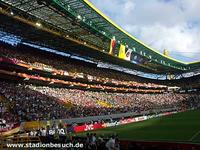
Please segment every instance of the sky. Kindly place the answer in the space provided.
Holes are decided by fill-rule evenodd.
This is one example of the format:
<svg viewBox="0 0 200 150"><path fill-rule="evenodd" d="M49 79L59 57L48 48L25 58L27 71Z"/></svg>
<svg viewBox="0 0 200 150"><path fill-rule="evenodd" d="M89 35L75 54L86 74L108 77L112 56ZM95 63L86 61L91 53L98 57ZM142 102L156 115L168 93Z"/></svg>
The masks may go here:
<svg viewBox="0 0 200 150"><path fill-rule="evenodd" d="M135 37L144 43L157 50L161 52L165 49L168 50L171 57L187 62L196 61L200 60L200 0L103 0L88 0L118 25Z"/></svg>

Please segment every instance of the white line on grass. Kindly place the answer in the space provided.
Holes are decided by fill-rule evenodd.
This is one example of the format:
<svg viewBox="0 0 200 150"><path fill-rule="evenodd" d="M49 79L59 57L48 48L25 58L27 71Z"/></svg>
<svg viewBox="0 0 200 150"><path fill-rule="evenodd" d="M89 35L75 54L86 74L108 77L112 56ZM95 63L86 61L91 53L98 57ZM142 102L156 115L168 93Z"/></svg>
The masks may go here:
<svg viewBox="0 0 200 150"><path fill-rule="evenodd" d="M200 133L200 130L194 134L190 139L189 141L193 141Z"/></svg>

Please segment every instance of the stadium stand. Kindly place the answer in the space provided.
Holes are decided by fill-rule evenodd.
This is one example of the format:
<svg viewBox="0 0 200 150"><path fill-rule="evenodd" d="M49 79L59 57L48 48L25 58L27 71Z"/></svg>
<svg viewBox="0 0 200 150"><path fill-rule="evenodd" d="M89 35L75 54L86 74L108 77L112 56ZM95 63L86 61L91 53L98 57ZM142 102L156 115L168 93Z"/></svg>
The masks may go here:
<svg viewBox="0 0 200 150"><path fill-rule="evenodd" d="M2 108L2 117L5 113L7 117L1 118L8 123L20 124L21 122L34 121L44 121L60 119L66 119L93 116L99 116L117 114L130 113L132 112L138 114L155 112L157 113L166 109L172 109L177 111L197 108L200 106L198 93L182 93L169 92L168 89L167 83L161 85L161 84L154 82L148 82L148 79L141 78L136 76L108 69L99 68L94 64L61 56L47 52L28 46L13 46L3 43L0 46L1 58L0 73L2 74L0 84L0 90L2 98L1 104ZM19 76L23 80L19 80ZM57 87L56 85L63 85ZM105 92L107 88L109 91Z"/></svg>
<svg viewBox="0 0 200 150"><path fill-rule="evenodd" d="M162 110L168 108L175 108L178 110L183 110L195 107L200 106L199 99L199 94L178 94L173 93L157 94L134 94L112 93L98 92L78 90L74 89L58 88L52 88L43 86L39 86L1 82L0 89L1 93L7 100L13 111L13 116L17 116L19 117L19 122L26 121L30 121L62 119L77 117L92 116L105 115L118 113L133 112L137 112L150 111L156 109ZM16 119L15 117L10 118Z"/></svg>
<svg viewBox="0 0 200 150"><path fill-rule="evenodd" d="M88 83L88 81L95 81L98 83L124 87L148 88L152 89L155 88L162 89L166 89L166 86L152 83L142 82L140 80L136 79L135 79L133 75L128 75L110 70L105 70L85 63L78 62L74 60L61 57L59 59L51 54L42 54L42 53L38 51L37 53L30 49L26 50L12 47L9 49L1 46L0 50L1 52L1 56L2 62L14 64L17 64L18 66L25 67L30 70L34 69L47 72L50 74L51 72L54 76L57 75L62 75L69 76L74 79L79 78L86 79ZM6 64L6 70L9 66L9 64Z"/></svg>

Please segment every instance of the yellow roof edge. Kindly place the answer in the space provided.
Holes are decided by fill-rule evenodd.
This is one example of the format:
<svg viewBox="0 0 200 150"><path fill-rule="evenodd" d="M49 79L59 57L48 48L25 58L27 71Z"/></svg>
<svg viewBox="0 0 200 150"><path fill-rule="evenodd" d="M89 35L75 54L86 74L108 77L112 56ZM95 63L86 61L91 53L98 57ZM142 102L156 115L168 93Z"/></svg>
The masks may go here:
<svg viewBox="0 0 200 150"><path fill-rule="evenodd" d="M156 50L155 50L142 42L131 35L123 29L116 24L109 18L98 9L90 2L87 0L82 0L95 11L101 16L114 26L121 31L134 40L146 47L152 51L164 57L182 64L187 65L196 63L200 63L200 61L190 62L189 63L181 61L165 55Z"/></svg>
<svg viewBox="0 0 200 150"><path fill-rule="evenodd" d="M199 61L196 61L187 63L188 65L197 64L195 63L200 63L200 59Z"/></svg>

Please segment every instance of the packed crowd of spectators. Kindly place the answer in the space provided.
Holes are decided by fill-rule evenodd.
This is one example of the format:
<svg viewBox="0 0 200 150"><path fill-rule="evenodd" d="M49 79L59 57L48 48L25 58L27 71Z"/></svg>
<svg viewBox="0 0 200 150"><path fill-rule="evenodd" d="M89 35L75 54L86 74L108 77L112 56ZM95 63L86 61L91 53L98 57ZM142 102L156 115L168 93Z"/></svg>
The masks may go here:
<svg viewBox="0 0 200 150"><path fill-rule="evenodd" d="M0 81L0 91L1 95L7 99L10 108L15 116L18 116L18 121L48 120L60 119L64 119L78 117L94 116L131 112L135 112L139 113L145 111L151 111L155 109L173 108L180 109L188 109L192 107L200 107L200 94L181 94L175 93L153 94L121 93L114 93L98 92L86 91L74 89L58 88L54 88L39 86L20 84L11 83ZM13 118L12 121L17 121L13 117L9 118Z"/></svg>
<svg viewBox="0 0 200 150"><path fill-rule="evenodd" d="M18 121L18 117L13 114L15 113L12 113L12 111L9 104L11 104L7 101L0 95L0 120L2 121L6 120L5 121L10 123L12 122L16 122Z"/></svg>
<svg viewBox="0 0 200 150"><path fill-rule="evenodd" d="M37 52L37 54L35 54L35 52L30 49L29 51L27 50L20 49L14 48L9 49L2 46L1 45L0 50L1 56L4 57L9 58L13 60L18 63L27 64L31 66L31 67L35 67L39 69L50 70L55 73L59 74L63 74L79 78L84 78L90 81L91 80L100 82L105 83L111 83L117 85L131 86L138 87L157 88L161 88L166 86L150 83L146 83L142 82L137 79L135 79L133 75L123 74L125 73L120 73L116 71L115 72L111 70L107 71L104 70L95 66L89 66L85 64L80 61L79 62L75 60L63 57L55 57L51 54L45 54Z"/></svg>

